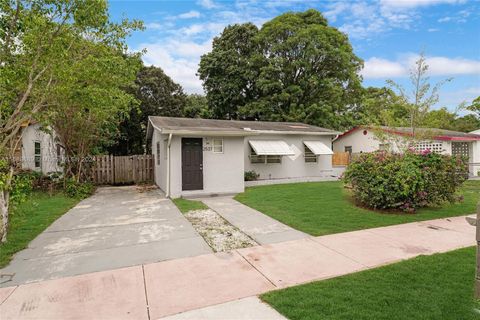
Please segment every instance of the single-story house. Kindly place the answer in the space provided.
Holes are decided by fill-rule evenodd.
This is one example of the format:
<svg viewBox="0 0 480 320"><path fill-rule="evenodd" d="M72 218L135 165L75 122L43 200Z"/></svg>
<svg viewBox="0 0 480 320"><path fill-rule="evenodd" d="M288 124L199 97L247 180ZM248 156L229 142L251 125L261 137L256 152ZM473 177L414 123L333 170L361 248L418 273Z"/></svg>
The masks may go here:
<svg viewBox="0 0 480 320"><path fill-rule="evenodd" d="M20 160L22 169L27 169L41 172L45 174L52 172L62 171L61 163L64 153L63 148L58 141L54 132L45 132L39 123L35 123L31 124L27 124L22 128L21 137L21 143L15 156Z"/></svg>
<svg viewBox="0 0 480 320"><path fill-rule="evenodd" d="M390 150L394 152L400 152L412 136L411 128L405 127L381 127L359 126L351 129L338 136L333 143L333 152L347 152L354 154L365 152L371 152L379 150ZM416 128L416 135L420 139L415 143L414 148L419 151L428 149L433 152L452 155L460 155L468 157L469 161L469 171L472 176L478 176L480 169L480 134L468 133L440 129L428 128Z"/></svg>
<svg viewBox="0 0 480 320"><path fill-rule="evenodd" d="M332 167L332 141L340 132L301 123L221 120L162 117L153 116L148 118L147 139L151 144L155 162L155 182L168 196L174 198L184 196L227 194L243 192L245 186L244 175L245 171L255 171L259 180L264 182L293 181L313 181L341 175L338 169Z"/></svg>

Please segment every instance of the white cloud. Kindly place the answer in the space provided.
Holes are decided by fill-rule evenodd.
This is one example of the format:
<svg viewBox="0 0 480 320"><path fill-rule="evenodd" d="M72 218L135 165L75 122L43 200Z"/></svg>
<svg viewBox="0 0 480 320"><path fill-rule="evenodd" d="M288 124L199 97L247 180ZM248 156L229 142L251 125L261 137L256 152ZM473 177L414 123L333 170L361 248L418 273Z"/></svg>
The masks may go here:
<svg viewBox="0 0 480 320"><path fill-rule="evenodd" d="M198 68L199 56L193 58L191 57L174 56L168 48L168 45L164 45L159 43L148 43L140 45L140 48L146 48L147 51L143 58L145 65L153 65L162 68L166 74L172 78L176 82L182 85L185 91L189 93L203 93L202 84L196 74Z"/></svg>
<svg viewBox="0 0 480 320"><path fill-rule="evenodd" d="M465 2L465 0L380 0L380 4L384 7L388 7L394 9L409 9L419 7L423 7L432 5L445 4L456 4Z"/></svg>
<svg viewBox="0 0 480 320"><path fill-rule="evenodd" d="M418 55L414 54L405 54L402 59L395 61L374 57L371 58L365 61L364 68L361 73L365 79L394 78L407 77L410 69L415 65L415 61L418 59ZM434 76L474 75L476 74L480 74L480 61L461 58L452 58L437 56L426 57L426 63L429 65L428 74Z"/></svg>
<svg viewBox="0 0 480 320"><path fill-rule="evenodd" d="M145 48L146 52L143 57L145 65L153 65L162 68L167 75L182 86L187 93L203 93L202 83L196 74L201 55L205 54L211 50L212 38L200 43L192 41L186 41L170 38L169 40L152 43L144 43L139 45L139 48Z"/></svg>
<svg viewBox="0 0 480 320"><path fill-rule="evenodd" d="M192 10L191 11L183 13L177 16L179 17L177 18L184 19L198 18L200 17L200 13L198 11Z"/></svg>
<svg viewBox="0 0 480 320"><path fill-rule="evenodd" d="M350 37L360 39L371 39L375 37L379 34L384 33L396 28L407 29L411 29L419 21L421 8L440 4L455 4L464 2L464 0L386 0L370 1L362 0L354 2L350 1L339 0L330 2L325 5L326 9L324 13L328 20L335 23L341 15L345 22L339 29L348 34ZM458 12L460 22L460 18L465 20L467 14L471 14L466 10Z"/></svg>
<svg viewBox="0 0 480 320"><path fill-rule="evenodd" d="M435 28L430 28L426 30L429 32L436 32L441 31L439 29Z"/></svg>
<svg viewBox="0 0 480 320"><path fill-rule="evenodd" d="M480 60L476 60L466 59L460 57L454 58L442 57L439 56L435 57L426 57L426 62L429 66L428 73L434 76L441 76L464 75L471 75L480 74ZM418 58L418 55L410 55L407 63L409 66L413 66Z"/></svg>
<svg viewBox="0 0 480 320"><path fill-rule="evenodd" d="M440 24L441 23L447 22L452 20L452 18L448 16L441 18L437 20Z"/></svg>
<svg viewBox="0 0 480 320"><path fill-rule="evenodd" d="M217 8L219 6L212 0L200 0L196 3L203 7L209 9Z"/></svg>
<svg viewBox="0 0 480 320"><path fill-rule="evenodd" d="M406 75L407 71L405 67L401 63L384 59L374 57L365 61L364 68L361 72L361 74L365 79L386 78L390 78L401 77Z"/></svg>

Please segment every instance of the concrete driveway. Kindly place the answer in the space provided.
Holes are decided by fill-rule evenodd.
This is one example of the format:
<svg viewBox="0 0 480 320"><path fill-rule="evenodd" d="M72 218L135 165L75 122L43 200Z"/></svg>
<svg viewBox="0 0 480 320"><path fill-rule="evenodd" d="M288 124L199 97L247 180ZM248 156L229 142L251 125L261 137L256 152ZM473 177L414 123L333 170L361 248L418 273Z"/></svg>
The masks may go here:
<svg viewBox="0 0 480 320"><path fill-rule="evenodd" d="M13 280L0 284L2 287L18 284L81 274L198 255L212 253L211 249L178 210L175 205L158 190L140 192L134 187L102 187L91 197L84 200L60 218L29 244L28 248L18 253L7 268L1 269L0 273L15 273Z"/></svg>

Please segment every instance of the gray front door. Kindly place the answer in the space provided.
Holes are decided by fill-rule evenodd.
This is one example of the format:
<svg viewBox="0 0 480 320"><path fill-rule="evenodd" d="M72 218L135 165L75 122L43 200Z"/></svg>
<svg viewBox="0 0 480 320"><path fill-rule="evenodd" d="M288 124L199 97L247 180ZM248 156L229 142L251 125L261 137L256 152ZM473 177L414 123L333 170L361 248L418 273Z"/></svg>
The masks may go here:
<svg viewBox="0 0 480 320"><path fill-rule="evenodd" d="M203 161L202 138L182 138L182 190L203 190Z"/></svg>

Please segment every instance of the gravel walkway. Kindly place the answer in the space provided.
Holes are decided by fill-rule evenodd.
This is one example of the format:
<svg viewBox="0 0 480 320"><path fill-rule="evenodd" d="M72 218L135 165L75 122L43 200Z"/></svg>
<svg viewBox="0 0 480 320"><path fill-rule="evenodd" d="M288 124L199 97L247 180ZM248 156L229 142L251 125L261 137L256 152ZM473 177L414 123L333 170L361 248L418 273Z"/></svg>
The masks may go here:
<svg viewBox="0 0 480 320"><path fill-rule="evenodd" d="M249 247L257 245L255 241L228 222L217 213L209 208L205 210L196 210L190 211L184 214L187 219L215 252L222 252L236 249Z"/></svg>

